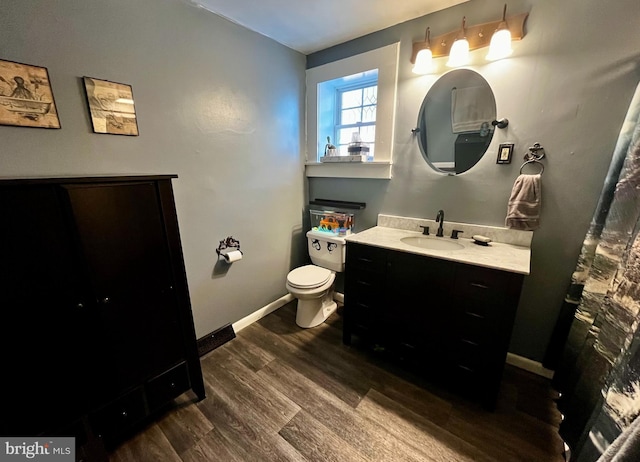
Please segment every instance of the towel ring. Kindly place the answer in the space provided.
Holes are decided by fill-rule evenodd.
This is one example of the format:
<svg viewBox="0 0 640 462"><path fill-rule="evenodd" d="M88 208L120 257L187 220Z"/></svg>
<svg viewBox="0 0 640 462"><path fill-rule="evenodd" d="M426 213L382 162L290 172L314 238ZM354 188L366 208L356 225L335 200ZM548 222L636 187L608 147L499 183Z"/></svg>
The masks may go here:
<svg viewBox="0 0 640 462"><path fill-rule="evenodd" d="M535 159L533 159L525 162L524 162L520 168L520 174L522 174L522 171L524 167L528 164L530 164L535 163L539 165L541 170L540 171L538 174L543 174L544 170L544 166L542 163Z"/></svg>

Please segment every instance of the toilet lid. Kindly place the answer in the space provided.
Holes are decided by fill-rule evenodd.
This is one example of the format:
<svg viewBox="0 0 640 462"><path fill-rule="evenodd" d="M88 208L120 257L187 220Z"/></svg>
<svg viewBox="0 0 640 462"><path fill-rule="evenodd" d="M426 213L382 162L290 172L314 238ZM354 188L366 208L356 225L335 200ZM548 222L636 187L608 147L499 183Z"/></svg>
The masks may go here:
<svg viewBox="0 0 640 462"><path fill-rule="evenodd" d="M297 288L312 288L320 286L326 283L329 279L332 273L329 269L328 269L313 265L307 265L293 270L287 275L287 280L290 285Z"/></svg>

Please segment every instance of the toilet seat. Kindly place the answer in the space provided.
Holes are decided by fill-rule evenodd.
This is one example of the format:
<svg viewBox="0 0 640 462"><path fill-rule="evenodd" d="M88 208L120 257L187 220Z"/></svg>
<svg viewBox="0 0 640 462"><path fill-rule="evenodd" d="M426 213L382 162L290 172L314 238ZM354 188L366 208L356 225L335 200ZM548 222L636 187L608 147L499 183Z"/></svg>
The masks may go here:
<svg viewBox="0 0 640 462"><path fill-rule="evenodd" d="M328 269L313 265L305 265L307 266L300 267L293 270L287 275L287 281L290 286L294 288L305 289L310 289L322 286L329 280L332 274L332 271Z"/></svg>

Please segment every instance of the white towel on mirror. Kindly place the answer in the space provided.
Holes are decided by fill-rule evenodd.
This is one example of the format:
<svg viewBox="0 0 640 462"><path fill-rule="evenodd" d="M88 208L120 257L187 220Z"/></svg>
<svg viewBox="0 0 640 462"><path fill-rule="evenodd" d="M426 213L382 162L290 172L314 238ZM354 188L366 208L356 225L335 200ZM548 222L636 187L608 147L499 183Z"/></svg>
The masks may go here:
<svg viewBox="0 0 640 462"><path fill-rule="evenodd" d="M453 88L451 94L451 107L452 127L453 133L480 131L482 125L485 121L490 126L495 117L494 112L494 103L491 92L485 87L481 86L476 87L458 88Z"/></svg>

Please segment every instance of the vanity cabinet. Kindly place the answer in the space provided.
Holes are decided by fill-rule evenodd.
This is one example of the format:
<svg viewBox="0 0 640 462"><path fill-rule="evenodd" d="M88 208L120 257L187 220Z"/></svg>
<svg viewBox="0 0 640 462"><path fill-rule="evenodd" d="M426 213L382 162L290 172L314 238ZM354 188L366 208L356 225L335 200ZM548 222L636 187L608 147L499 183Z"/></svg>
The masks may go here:
<svg viewBox="0 0 640 462"><path fill-rule="evenodd" d="M346 344L350 344L353 333L389 353L426 377L482 401L490 408L495 405L523 279L523 275L350 242L346 250L344 324L343 339Z"/></svg>
<svg viewBox="0 0 640 462"><path fill-rule="evenodd" d="M5 401L0 418L0 435L64 435L76 437L79 459L102 460L105 447L116 445L120 438L180 394L191 389L202 399L204 391L171 184L171 175L156 176L0 180L0 215L3 221L0 231L0 304L2 308L1 355L3 367L2 395Z"/></svg>

